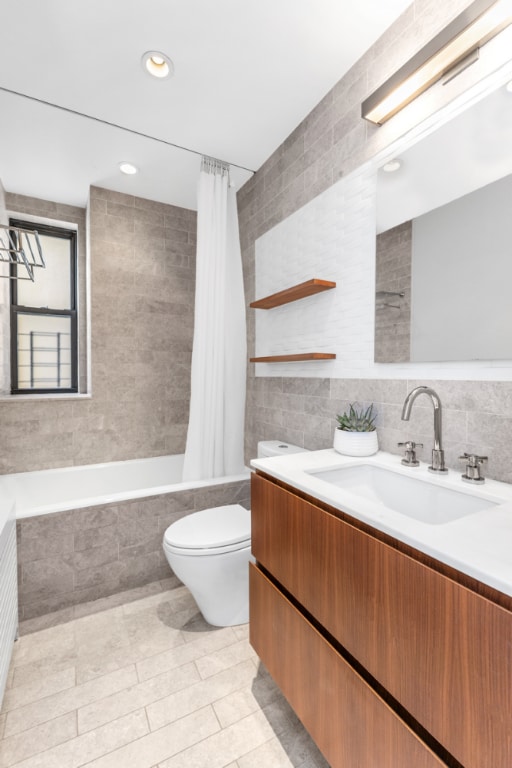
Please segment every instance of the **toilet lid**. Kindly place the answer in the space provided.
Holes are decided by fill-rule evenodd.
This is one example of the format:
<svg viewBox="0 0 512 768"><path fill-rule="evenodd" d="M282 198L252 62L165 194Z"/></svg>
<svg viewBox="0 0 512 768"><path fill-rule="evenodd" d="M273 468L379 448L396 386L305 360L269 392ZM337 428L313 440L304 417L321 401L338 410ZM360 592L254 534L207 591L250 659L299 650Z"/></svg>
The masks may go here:
<svg viewBox="0 0 512 768"><path fill-rule="evenodd" d="M251 519L250 512L238 504L234 504L202 510L186 516L169 526L164 535L165 543L170 546L186 549L209 549L237 544L250 540L251 532Z"/></svg>

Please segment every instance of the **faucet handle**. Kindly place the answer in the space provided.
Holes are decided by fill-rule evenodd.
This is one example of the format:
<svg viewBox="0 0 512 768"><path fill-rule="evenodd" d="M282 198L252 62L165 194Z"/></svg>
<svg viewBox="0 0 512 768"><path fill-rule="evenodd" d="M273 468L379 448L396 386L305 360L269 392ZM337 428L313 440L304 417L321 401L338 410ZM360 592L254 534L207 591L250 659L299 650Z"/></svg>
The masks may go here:
<svg viewBox="0 0 512 768"><path fill-rule="evenodd" d="M419 462L416 457L415 449L418 447L423 447L423 443L416 443L413 441L406 441L402 442L398 442L398 447L405 447L405 454L404 458L400 462L406 466L419 466Z"/></svg>
<svg viewBox="0 0 512 768"><path fill-rule="evenodd" d="M485 478L481 476L480 466L489 460L487 456L480 456L476 454L469 454L465 452L459 459L466 461L466 472L461 476L464 482L481 483L485 482Z"/></svg>

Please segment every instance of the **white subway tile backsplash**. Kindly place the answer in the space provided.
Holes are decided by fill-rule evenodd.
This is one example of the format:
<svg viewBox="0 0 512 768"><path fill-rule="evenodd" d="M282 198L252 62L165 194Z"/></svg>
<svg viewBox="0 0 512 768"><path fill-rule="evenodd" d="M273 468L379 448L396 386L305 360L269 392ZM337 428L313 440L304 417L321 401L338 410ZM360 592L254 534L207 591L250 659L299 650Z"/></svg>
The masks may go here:
<svg viewBox="0 0 512 768"><path fill-rule="evenodd" d="M327 363L272 364L273 373L282 376L343 375L347 361L366 357L373 313L373 291L368 297L367 290L374 273L374 254L363 246L368 245L367 229L374 227L374 199L368 190L372 170L364 168L351 176L341 180L256 241L256 296L265 296L314 277L336 281L337 286L334 290L268 311L256 311L256 355L317 351L335 352L338 360Z"/></svg>

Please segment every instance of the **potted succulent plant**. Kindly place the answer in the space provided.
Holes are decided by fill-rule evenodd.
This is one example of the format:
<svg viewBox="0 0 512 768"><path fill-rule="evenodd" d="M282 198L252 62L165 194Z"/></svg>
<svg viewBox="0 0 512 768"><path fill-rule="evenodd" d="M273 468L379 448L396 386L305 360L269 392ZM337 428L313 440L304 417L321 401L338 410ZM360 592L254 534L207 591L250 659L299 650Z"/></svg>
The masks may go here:
<svg viewBox="0 0 512 768"><path fill-rule="evenodd" d="M376 416L372 402L366 409L356 410L353 403L349 405L349 411L337 416L337 420L339 424L334 433L334 450L342 454L352 456L368 456L378 452L378 441L375 423Z"/></svg>

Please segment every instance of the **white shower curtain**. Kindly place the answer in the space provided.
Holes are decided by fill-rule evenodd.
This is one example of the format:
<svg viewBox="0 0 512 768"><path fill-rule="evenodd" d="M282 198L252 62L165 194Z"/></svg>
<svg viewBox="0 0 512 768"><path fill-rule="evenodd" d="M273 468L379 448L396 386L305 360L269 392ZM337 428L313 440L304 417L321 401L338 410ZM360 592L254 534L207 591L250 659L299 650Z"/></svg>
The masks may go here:
<svg viewBox="0 0 512 768"><path fill-rule="evenodd" d="M197 251L196 260L195 320L192 361L190 413L183 473L183 480L207 479L242 472L244 465L243 445L246 377L246 327L244 291L235 189L229 185L229 166L211 158L203 157L198 188Z"/></svg>

